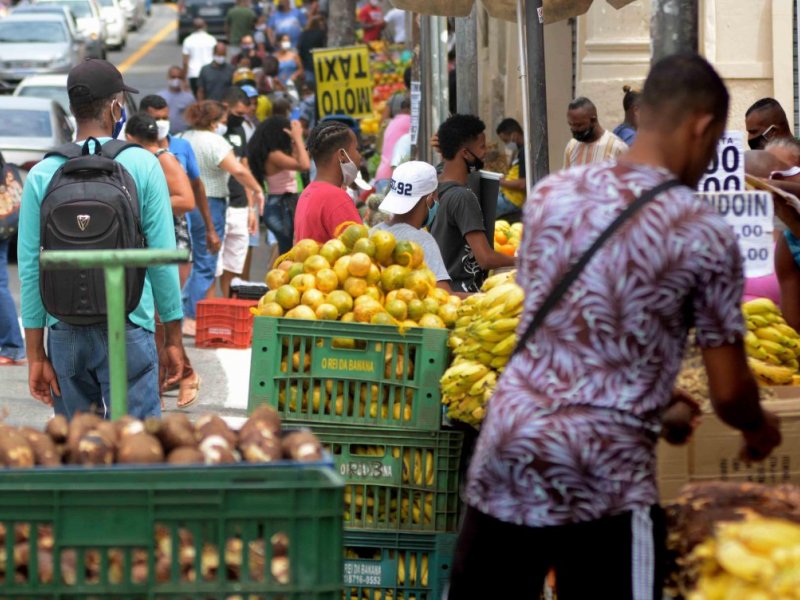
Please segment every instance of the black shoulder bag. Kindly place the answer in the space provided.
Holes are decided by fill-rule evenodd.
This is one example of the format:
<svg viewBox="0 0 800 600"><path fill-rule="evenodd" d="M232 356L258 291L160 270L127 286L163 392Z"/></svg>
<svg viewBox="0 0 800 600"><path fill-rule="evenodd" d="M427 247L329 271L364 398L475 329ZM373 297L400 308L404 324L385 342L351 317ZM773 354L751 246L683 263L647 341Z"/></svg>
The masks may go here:
<svg viewBox="0 0 800 600"><path fill-rule="evenodd" d="M525 345L542 324L547 316L558 303L577 279L593 257L604 244L619 228L646 204L665 191L682 184L677 180L673 179L662 183L645 192L624 209L610 225L607 229L602 232L590 247L570 269L547 297L524 333L520 338L511 356L518 353Z"/></svg>

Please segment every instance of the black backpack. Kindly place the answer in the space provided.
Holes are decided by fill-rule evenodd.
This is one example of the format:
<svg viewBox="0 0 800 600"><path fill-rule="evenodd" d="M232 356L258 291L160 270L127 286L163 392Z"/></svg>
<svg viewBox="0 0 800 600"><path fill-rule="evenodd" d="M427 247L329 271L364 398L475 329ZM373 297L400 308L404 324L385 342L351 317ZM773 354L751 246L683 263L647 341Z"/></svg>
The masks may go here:
<svg viewBox="0 0 800 600"><path fill-rule="evenodd" d="M57 147L45 156L60 156L67 159L53 175L42 202L40 212L40 250L130 249L147 247L142 229L137 190L132 176L115 158L124 150L138 145L117 140L111 140L102 145L94 138L88 138L82 147L71 143ZM89 325L105 323L107 316L104 274L101 268L40 271L40 293L47 312L62 321L74 325ZM130 314L139 305L145 280L146 268L128 268L126 272L125 294L126 314ZM94 142L94 153L90 149L90 142Z"/></svg>

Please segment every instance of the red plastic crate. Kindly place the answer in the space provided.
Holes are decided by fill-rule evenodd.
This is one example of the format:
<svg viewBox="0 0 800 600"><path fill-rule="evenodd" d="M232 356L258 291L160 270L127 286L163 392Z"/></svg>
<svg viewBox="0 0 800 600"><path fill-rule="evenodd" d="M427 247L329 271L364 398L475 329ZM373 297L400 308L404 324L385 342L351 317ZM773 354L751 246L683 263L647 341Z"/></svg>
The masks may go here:
<svg viewBox="0 0 800 600"><path fill-rule="evenodd" d="M258 305L258 301L224 298L209 299L197 302L195 346L202 348L250 348L252 340L253 328L253 316L250 312L250 308Z"/></svg>

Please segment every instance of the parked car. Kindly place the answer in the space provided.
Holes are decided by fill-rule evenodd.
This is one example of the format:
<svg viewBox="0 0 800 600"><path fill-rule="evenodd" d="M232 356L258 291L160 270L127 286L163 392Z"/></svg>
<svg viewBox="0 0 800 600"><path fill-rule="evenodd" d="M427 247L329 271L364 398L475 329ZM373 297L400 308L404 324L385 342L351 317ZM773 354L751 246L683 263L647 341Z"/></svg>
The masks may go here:
<svg viewBox="0 0 800 600"><path fill-rule="evenodd" d="M118 0L98 0L100 7L102 17L106 27L107 37L106 42L108 49L120 50L126 45L128 28L126 15Z"/></svg>
<svg viewBox="0 0 800 600"><path fill-rule="evenodd" d="M79 28L77 20L74 14L68 7L55 4L19 4L13 10L13 14L57 14L62 16L75 37L83 41L85 45L85 55L89 58L99 58L103 56L104 52L103 45L99 39L90 39L85 37Z"/></svg>
<svg viewBox="0 0 800 600"><path fill-rule="evenodd" d="M207 25L207 31L219 39L225 39L225 17L228 9L234 6L234 0L178 0L178 43L182 44L184 39L193 31L193 20L198 17L203 18Z"/></svg>
<svg viewBox="0 0 800 600"><path fill-rule="evenodd" d="M18 165L25 171L30 170L52 147L74 140L74 130L61 106L52 99L6 96L0 98L0 150L8 161Z"/></svg>
<svg viewBox="0 0 800 600"><path fill-rule="evenodd" d="M101 49L101 55L95 58L106 58L105 51L107 48L107 32L105 24L101 15L100 7L95 0L35 0L35 4L59 5L69 8L76 18L79 30L87 40L96 41Z"/></svg>
<svg viewBox="0 0 800 600"><path fill-rule="evenodd" d="M67 76L63 74L58 75L34 76L28 77L21 81L13 93L13 96L50 99L56 101L65 112L73 128L76 126L74 119L70 113L69 106L69 99L66 86ZM130 93L124 91L124 103L127 115L134 115L137 111L137 104L134 98Z"/></svg>
<svg viewBox="0 0 800 600"><path fill-rule="evenodd" d="M74 37L62 16L51 14L13 14L0 21L0 80L16 82L31 74L65 73L84 58L85 47L83 41Z"/></svg>
<svg viewBox="0 0 800 600"><path fill-rule="evenodd" d="M126 16L127 24L129 30L138 30L144 23L146 19L146 9L144 0L120 0L120 4Z"/></svg>

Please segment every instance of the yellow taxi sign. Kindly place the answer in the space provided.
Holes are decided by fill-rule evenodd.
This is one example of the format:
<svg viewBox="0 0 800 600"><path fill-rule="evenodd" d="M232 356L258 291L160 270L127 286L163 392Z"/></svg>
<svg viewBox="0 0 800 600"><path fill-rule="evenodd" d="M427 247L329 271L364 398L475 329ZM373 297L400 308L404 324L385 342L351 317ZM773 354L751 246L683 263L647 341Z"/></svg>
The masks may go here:
<svg viewBox="0 0 800 600"><path fill-rule="evenodd" d="M313 51L314 68L316 81L316 93L320 117L336 114L344 114L357 118L367 117L373 115L372 99L373 83L369 66L369 54L366 46L351 46L347 47L320 49Z"/></svg>

